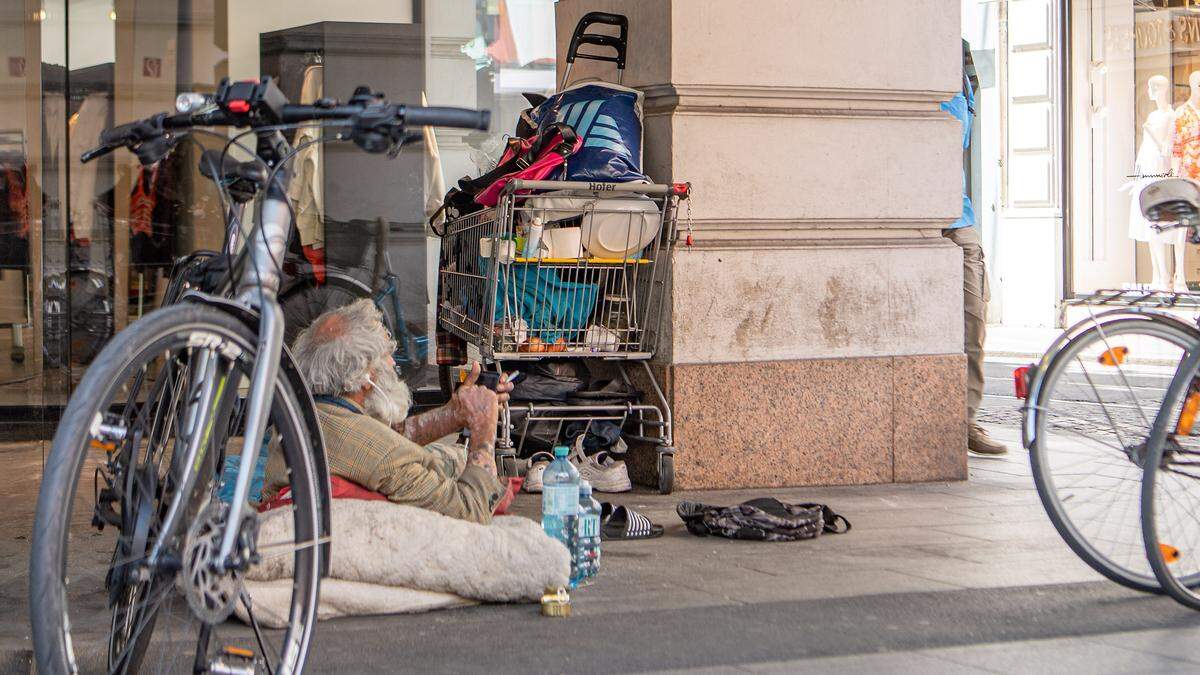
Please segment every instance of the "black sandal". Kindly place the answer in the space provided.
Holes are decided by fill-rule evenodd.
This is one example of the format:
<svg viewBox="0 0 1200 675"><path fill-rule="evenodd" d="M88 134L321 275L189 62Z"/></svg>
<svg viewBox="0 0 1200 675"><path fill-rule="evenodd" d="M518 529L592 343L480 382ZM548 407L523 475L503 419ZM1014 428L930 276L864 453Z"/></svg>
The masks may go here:
<svg viewBox="0 0 1200 675"><path fill-rule="evenodd" d="M649 519L637 512L622 505L615 506L605 501L602 505L601 520L601 537L603 541L623 540L653 539L663 535L664 530L663 526L652 523Z"/></svg>

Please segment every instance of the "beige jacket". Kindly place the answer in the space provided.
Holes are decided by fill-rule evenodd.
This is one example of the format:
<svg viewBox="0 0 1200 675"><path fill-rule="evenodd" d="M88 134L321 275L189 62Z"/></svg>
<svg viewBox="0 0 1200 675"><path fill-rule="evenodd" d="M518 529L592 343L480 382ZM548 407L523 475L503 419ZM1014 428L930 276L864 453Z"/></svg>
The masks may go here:
<svg viewBox="0 0 1200 675"><path fill-rule="evenodd" d="M486 524L491 521L492 512L504 491L498 478L486 469L467 463L463 448L434 443L423 447L407 439L380 421L363 413L350 401L353 410L318 401L316 406L324 438L330 473L385 495L393 502L425 508L452 517ZM267 468L266 485L277 490L287 484L282 457L273 452Z"/></svg>

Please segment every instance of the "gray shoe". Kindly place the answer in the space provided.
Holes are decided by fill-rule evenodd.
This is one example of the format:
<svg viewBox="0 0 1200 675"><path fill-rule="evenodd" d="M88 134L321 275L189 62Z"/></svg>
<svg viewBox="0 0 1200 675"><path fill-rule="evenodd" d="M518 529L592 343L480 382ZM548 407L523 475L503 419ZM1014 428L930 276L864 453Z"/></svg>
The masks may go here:
<svg viewBox="0 0 1200 675"><path fill-rule="evenodd" d="M979 425L975 423L971 423L968 432L968 451L977 455L990 456L997 456L1006 454L1008 450L1004 444L991 438L986 431Z"/></svg>

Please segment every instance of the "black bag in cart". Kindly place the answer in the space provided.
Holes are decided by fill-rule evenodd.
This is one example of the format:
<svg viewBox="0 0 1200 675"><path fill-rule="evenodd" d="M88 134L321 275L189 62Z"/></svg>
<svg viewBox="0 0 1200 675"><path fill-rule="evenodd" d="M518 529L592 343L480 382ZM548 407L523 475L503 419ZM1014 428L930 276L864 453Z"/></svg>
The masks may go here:
<svg viewBox="0 0 1200 675"><path fill-rule="evenodd" d="M566 66L558 92L533 109L528 116L544 131L551 124L564 123L572 127L583 141L582 148L567 160L562 179L570 181L603 182L631 182L648 180L642 171L643 93L621 85L625 64L629 29L627 16L592 11L580 19L570 41L566 57ZM568 87L571 70L577 58L615 63L617 71L617 84L595 80L583 80ZM608 25L618 29L618 36L588 31L593 25ZM580 46L588 46L589 51L581 53Z"/></svg>

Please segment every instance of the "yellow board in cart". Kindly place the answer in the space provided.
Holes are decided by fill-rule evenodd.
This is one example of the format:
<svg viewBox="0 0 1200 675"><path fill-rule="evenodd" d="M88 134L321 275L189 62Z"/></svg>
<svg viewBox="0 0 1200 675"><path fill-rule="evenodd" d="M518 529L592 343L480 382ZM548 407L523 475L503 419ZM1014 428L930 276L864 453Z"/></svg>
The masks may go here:
<svg viewBox="0 0 1200 675"><path fill-rule="evenodd" d="M639 259L601 258L532 258L518 257L514 259L514 263L523 264L541 263L544 264L578 264L582 263L592 265L648 264L652 261L640 258Z"/></svg>

